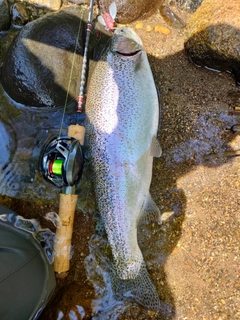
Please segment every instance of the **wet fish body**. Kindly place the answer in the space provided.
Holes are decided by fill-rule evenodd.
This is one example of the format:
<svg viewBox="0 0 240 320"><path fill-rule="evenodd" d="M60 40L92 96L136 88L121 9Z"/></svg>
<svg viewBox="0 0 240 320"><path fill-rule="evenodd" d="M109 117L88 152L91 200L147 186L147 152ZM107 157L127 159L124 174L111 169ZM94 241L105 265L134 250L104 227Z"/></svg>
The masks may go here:
<svg viewBox="0 0 240 320"><path fill-rule="evenodd" d="M116 30L106 51L98 62L90 79L86 109L86 133L91 155L95 179L95 188L97 205L104 224L112 251L117 274L122 279L135 279L140 273L144 262L142 254L137 241L137 226L140 219L144 214L155 215L159 218L160 213L149 193L149 189L152 177L152 168L153 156L160 156L161 150L156 138L158 126L159 114L158 96L146 53L143 48L141 40L131 28L122 28Z"/></svg>

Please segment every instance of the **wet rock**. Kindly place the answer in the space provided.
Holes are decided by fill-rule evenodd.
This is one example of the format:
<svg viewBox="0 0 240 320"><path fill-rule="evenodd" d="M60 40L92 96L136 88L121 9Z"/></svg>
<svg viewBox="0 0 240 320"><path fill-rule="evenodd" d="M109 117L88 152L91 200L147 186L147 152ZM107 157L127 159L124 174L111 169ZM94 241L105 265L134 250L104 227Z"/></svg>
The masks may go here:
<svg viewBox="0 0 240 320"><path fill-rule="evenodd" d="M189 12L195 12L197 9L201 4L203 0L178 0L178 7L181 9L183 9Z"/></svg>
<svg viewBox="0 0 240 320"><path fill-rule="evenodd" d="M48 13L52 13L53 10L46 8L42 8L38 6L33 5L35 4L31 4L28 2L21 2L21 3L24 7L28 14L29 18L29 22L41 17L47 14Z"/></svg>
<svg viewBox="0 0 240 320"><path fill-rule="evenodd" d="M27 2L31 4L35 5L42 8L46 8L52 10L52 11L56 11L60 9L62 2L61 0L28 0Z"/></svg>
<svg viewBox="0 0 240 320"><path fill-rule="evenodd" d="M141 17L142 18L146 16L146 17L150 15L156 11L163 2L165 0L115 0L115 2L117 6L117 18L119 23L129 23ZM114 1L112 0L97 0L97 2L100 8L101 12L108 12L109 5Z"/></svg>
<svg viewBox="0 0 240 320"><path fill-rule="evenodd" d="M11 21L10 18L9 8L7 0L0 0L0 31L8 30L10 26Z"/></svg>
<svg viewBox="0 0 240 320"><path fill-rule="evenodd" d="M69 8L71 10L62 10L58 13L52 13L29 23L22 29L10 47L3 64L1 72L2 76L1 81L4 89L12 99L24 105L40 107L50 107L63 106L66 95L73 56L74 49L81 11ZM83 29L79 40L75 62L76 66L74 70L73 81L70 91L70 97L76 94L75 89L76 85L77 74L80 74L83 51Z"/></svg>
<svg viewBox="0 0 240 320"><path fill-rule="evenodd" d="M185 38L185 45L186 51L190 58L195 64L217 70L231 72L236 78L237 83L240 83L240 21L237 13L240 11L240 2L237 0L228 0L230 1L220 0L216 1L212 0L204 0L202 4L196 12L192 16L186 29Z"/></svg>
<svg viewBox="0 0 240 320"><path fill-rule="evenodd" d="M86 23L88 15L88 9L86 8L72 6L61 10L57 13L48 14L27 24L19 33L11 45L6 55L2 66L1 75L1 82L5 91L13 100L24 105L39 107L59 107L64 106L67 93L68 92L67 104L76 100L79 93L79 88L81 72L83 49L86 33ZM80 17L83 18L79 38L78 35ZM89 50L90 52L96 38L92 37ZM74 55L77 37L78 41L76 49L76 54ZM73 58L74 60L74 67L72 68Z"/></svg>
<svg viewBox="0 0 240 320"><path fill-rule="evenodd" d="M11 18L12 25L16 27L21 27L26 24L29 20L29 16L27 11L23 4L18 2L18 3L13 4L10 8Z"/></svg>

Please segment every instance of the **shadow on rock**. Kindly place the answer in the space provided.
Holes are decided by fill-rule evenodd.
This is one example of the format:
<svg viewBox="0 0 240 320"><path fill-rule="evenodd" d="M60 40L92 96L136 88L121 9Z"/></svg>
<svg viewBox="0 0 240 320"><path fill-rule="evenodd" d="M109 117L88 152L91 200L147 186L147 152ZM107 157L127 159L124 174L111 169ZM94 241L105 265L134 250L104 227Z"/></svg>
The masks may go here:
<svg viewBox="0 0 240 320"><path fill-rule="evenodd" d="M75 100L79 93L81 71L86 34L86 29L88 14L88 10L82 6L75 7L71 6L61 10L57 13L51 13L27 24L19 33L14 40L6 54L1 70L1 82L4 89L11 99L26 106L43 107L62 107ZM102 42L103 34L100 37L100 32L95 32L91 37L89 48L90 56L93 56L93 50L96 44Z"/></svg>

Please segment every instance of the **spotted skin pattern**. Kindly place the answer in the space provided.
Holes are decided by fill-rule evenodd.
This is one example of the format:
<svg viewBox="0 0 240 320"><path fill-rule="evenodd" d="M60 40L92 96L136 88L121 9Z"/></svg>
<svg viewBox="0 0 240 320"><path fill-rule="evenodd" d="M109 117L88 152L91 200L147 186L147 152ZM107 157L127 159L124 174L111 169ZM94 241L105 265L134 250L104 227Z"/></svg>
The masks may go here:
<svg viewBox="0 0 240 320"><path fill-rule="evenodd" d="M150 212L152 208L156 208L156 215L160 214L151 197L149 191L152 175L152 167L153 157L151 153L152 140L156 137L158 125L159 111L158 98L152 74L146 53L143 49L141 40L133 30L127 27L116 30L106 51L98 62L90 79L86 109L87 122L86 127L86 134L90 150L95 180L95 188L97 205L105 227L113 255L116 272L119 278L125 280L133 280L146 273L146 269L142 254L137 242L137 227L139 220L146 210ZM149 278L145 282L153 286Z"/></svg>

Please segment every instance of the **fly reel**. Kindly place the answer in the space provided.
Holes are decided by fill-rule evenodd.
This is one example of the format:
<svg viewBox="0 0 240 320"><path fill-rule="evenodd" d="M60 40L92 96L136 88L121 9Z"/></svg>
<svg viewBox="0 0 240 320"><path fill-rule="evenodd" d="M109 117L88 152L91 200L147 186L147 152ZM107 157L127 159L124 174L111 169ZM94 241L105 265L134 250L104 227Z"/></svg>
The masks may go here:
<svg viewBox="0 0 240 320"><path fill-rule="evenodd" d="M45 179L60 188L76 185L80 180L82 175L84 162L84 158L81 145L78 140L71 137L66 136L64 137L53 137L48 139L43 147L39 162L39 167L40 171Z"/></svg>

